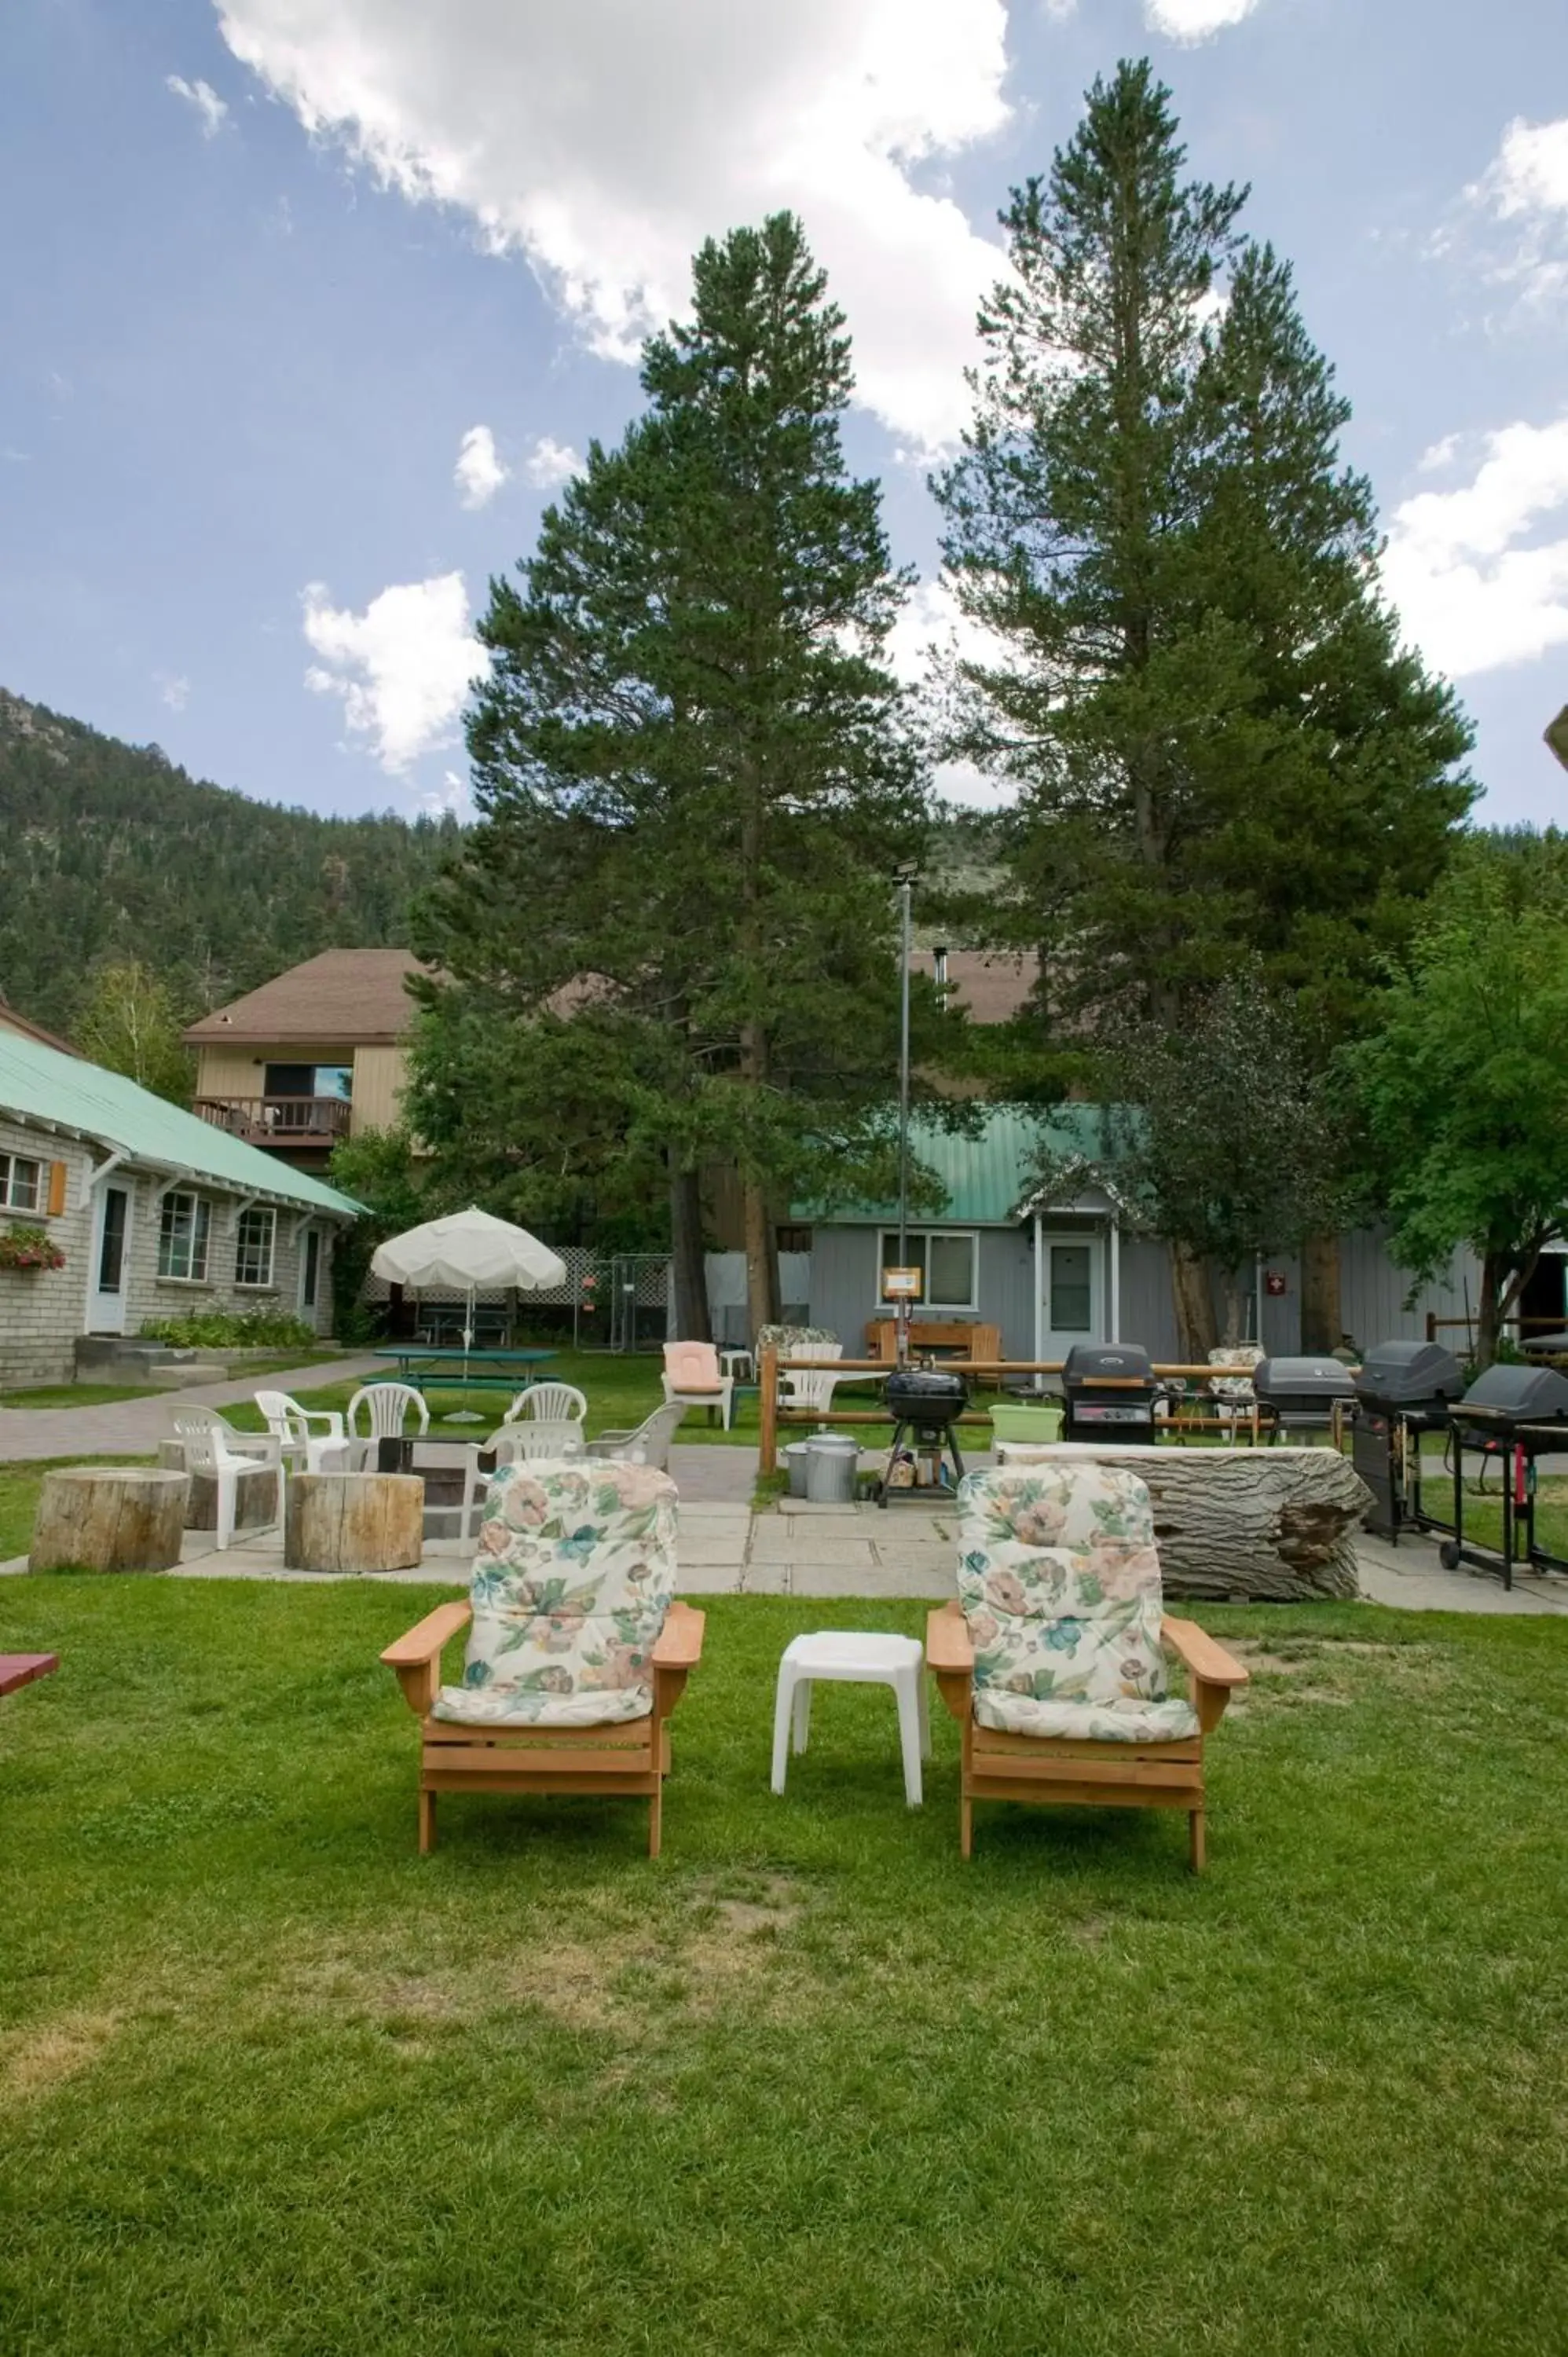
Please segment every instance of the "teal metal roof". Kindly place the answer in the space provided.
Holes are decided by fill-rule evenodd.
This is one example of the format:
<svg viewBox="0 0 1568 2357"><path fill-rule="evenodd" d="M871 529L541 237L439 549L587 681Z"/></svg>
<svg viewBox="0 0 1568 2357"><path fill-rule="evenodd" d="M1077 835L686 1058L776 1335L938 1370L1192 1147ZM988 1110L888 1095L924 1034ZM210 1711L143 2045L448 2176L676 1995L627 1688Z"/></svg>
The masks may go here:
<svg viewBox="0 0 1568 2357"><path fill-rule="evenodd" d="M918 1225L933 1218L968 1226L1015 1225L1035 1189L1035 1173L1043 1153L1098 1159L1104 1154L1101 1106L1072 1103L1047 1108L1002 1104L985 1108L982 1131L972 1136L947 1131L917 1114L910 1121L911 1157L932 1171L947 1191L947 1208L940 1213L911 1214ZM897 1217L897 1205L893 1202L831 1208L798 1206L791 1216L829 1225L882 1224Z"/></svg>
<svg viewBox="0 0 1568 2357"><path fill-rule="evenodd" d="M124 1152L134 1163L218 1183L234 1190L262 1194L351 1218L360 1208L351 1198L163 1100L125 1077L8 1031L0 1031L0 1109L81 1134Z"/></svg>

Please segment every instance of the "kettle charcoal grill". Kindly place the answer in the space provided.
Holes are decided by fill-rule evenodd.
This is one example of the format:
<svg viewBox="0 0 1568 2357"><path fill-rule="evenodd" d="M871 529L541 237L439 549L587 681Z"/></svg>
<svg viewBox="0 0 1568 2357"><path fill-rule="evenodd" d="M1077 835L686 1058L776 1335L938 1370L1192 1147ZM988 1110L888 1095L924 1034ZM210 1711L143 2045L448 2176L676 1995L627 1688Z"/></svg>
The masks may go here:
<svg viewBox="0 0 1568 2357"><path fill-rule="evenodd" d="M1062 1432L1064 1442L1097 1441L1133 1446L1154 1445L1156 1438L1155 1403L1162 1396L1148 1353L1137 1345L1074 1345L1063 1364L1062 1382L1066 1406Z"/></svg>
<svg viewBox="0 0 1568 2357"><path fill-rule="evenodd" d="M1531 1570L1568 1574L1568 1560L1551 1554L1537 1542L1535 1523L1537 1459L1543 1455L1568 1454L1568 1379L1552 1368L1497 1364L1487 1370L1449 1411L1454 1488L1453 1535L1440 1548L1440 1558L1447 1569L1465 1565L1500 1576L1505 1588L1511 1588L1513 1569L1520 1561ZM1500 1465L1501 1546L1494 1550L1466 1540L1464 1529L1464 1461L1466 1449L1482 1456L1479 1491L1484 1495L1487 1462Z"/></svg>
<svg viewBox="0 0 1568 2357"><path fill-rule="evenodd" d="M1358 1392L1348 1369L1333 1356L1300 1356L1265 1358L1253 1371L1253 1389L1260 1404L1273 1411L1270 1441L1294 1432L1326 1432L1337 1437L1348 1404L1354 1405Z"/></svg>
<svg viewBox="0 0 1568 2357"><path fill-rule="evenodd" d="M1353 1466L1373 1494L1373 1504L1363 1518L1366 1530L1396 1544L1402 1529L1449 1531L1452 1527L1425 1510L1422 1489L1421 1445L1423 1434L1448 1430L1448 1405L1464 1392L1464 1376L1457 1359L1436 1342L1394 1340L1369 1351L1354 1381L1359 1406L1352 1435Z"/></svg>
<svg viewBox="0 0 1568 2357"><path fill-rule="evenodd" d="M907 1494L892 1483L893 1469L903 1455L928 1460L933 1477L924 1489L928 1501L931 1487L946 1487L943 1455L950 1455L956 1485L965 1471L954 1427L968 1405L968 1389L961 1373L929 1364L898 1366L886 1379L883 1399L896 1425L885 1474L876 1488L876 1504L886 1510L891 1494ZM922 1490L911 1486L906 1493L918 1500Z"/></svg>

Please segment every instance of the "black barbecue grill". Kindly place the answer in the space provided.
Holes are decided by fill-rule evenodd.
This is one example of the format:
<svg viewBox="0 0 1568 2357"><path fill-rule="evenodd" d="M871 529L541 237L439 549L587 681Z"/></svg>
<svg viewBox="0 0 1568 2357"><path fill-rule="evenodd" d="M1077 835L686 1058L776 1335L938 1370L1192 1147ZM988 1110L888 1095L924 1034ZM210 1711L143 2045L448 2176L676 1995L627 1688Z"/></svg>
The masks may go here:
<svg viewBox="0 0 1568 2357"><path fill-rule="evenodd" d="M1448 1405L1464 1392L1464 1374L1456 1358L1436 1342L1398 1340L1381 1343L1367 1353L1354 1382L1359 1404L1352 1441L1354 1468L1371 1491L1374 1503L1363 1518L1366 1529L1396 1544L1402 1528L1427 1532L1452 1528L1425 1511L1422 1491L1421 1442L1423 1433L1448 1430Z"/></svg>
<svg viewBox="0 0 1568 2357"><path fill-rule="evenodd" d="M1075 1345L1063 1363L1062 1381L1065 1402L1063 1440L1080 1442L1100 1440L1122 1445L1153 1445L1156 1439L1155 1402L1162 1396L1148 1353L1137 1345L1119 1344L1112 1346Z"/></svg>
<svg viewBox="0 0 1568 2357"><path fill-rule="evenodd" d="M951 1369L928 1364L898 1366L886 1378L884 1402L896 1425L886 1472L876 1490L876 1503L887 1507L894 1467L906 1456L915 1464L926 1459L930 1478L925 1486L928 1498L930 1487L943 1486L943 1456L950 1453L956 1480L963 1479L964 1469L954 1427L969 1403L964 1376Z"/></svg>
<svg viewBox="0 0 1568 2357"><path fill-rule="evenodd" d="M1538 1544L1535 1533L1536 1461L1541 1455L1568 1454L1568 1378L1548 1367L1497 1364L1487 1370L1449 1411L1454 1482L1454 1534L1441 1548L1441 1561L1450 1569L1463 1564L1499 1575L1509 1588L1516 1561L1534 1570L1568 1573L1568 1560L1552 1555ZM1482 1457L1479 1490L1485 1495L1487 1463L1500 1468L1501 1546L1494 1551L1466 1541L1464 1531L1464 1461L1466 1449Z"/></svg>
<svg viewBox="0 0 1568 2357"><path fill-rule="evenodd" d="M1348 1404L1353 1405L1358 1395L1348 1368L1331 1356L1292 1356L1265 1358L1252 1372L1253 1389L1261 1405L1272 1411L1270 1442L1293 1432L1327 1432L1337 1435Z"/></svg>

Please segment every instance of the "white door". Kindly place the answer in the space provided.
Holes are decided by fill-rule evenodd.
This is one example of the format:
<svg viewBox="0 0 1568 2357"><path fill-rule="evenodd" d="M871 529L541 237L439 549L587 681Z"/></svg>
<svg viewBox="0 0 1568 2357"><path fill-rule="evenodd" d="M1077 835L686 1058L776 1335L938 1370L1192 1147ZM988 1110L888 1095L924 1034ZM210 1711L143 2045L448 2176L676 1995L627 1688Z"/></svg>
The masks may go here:
<svg viewBox="0 0 1568 2357"><path fill-rule="evenodd" d="M1051 1234L1048 1231L1042 1237L1044 1306L1044 1359L1062 1360L1075 1345L1100 1341L1103 1336L1103 1289L1104 1243L1101 1236L1084 1232Z"/></svg>
<svg viewBox="0 0 1568 2357"><path fill-rule="evenodd" d="M110 1183L99 1189L92 1247L93 1258L87 1321L89 1333L124 1333L132 1198L129 1187Z"/></svg>

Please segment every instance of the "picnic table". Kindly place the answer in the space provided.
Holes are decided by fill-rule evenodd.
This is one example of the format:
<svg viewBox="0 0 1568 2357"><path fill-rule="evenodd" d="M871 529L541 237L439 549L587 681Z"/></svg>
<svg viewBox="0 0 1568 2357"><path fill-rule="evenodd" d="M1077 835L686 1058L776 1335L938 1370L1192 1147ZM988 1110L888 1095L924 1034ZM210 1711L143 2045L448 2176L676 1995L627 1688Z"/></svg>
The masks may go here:
<svg viewBox="0 0 1568 2357"><path fill-rule="evenodd" d="M536 1367L553 1361L559 1353L550 1349L475 1348L465 1352L462 1348L415 1344L378 1349L372 1354L377 1360L395 1361L398 1377L423 1394L428 1386L454 1389L478 1388L504 1388L521 1379L526 1381Z"/></svg>
<svg viewBox="0 0 1568 2357"><path fill-rule="evenodd" d="M59 1670L59 1656L52 1653L0 1653L0 1697L8 1695L29 1683Z"/></svg>

